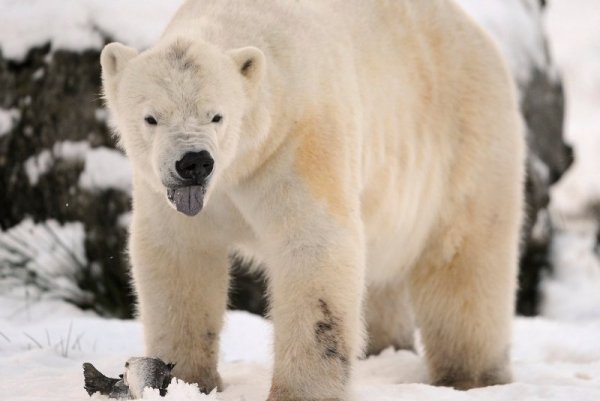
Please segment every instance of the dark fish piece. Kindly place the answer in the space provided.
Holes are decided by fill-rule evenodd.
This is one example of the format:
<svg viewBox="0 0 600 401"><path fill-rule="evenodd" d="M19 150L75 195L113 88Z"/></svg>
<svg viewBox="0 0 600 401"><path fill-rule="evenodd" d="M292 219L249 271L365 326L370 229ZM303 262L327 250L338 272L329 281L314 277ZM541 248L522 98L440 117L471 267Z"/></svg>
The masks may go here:
<svg viewBox="0 0 600 401"><path fill-rule="evenodd" d="M110 378L105 376L90 363L83 363L84 375L84 388L90 396L98 391L101 395L106 395L112 398L119 399L130 399L129 387L124 383L123 379Z"/></svg>
<svg viewBox="0 0 600 401"><path fill-rule="evenodd" d="M172 379L171 371L175 365L170 363L165 363L160 358L138 357L134 357L129 359L125 364L125 370L120 379L107 377L95 368L91 363L83 363L84 377L84 387L90 396L97 392L115 399L137 399L142 397L143 389L147 387L158 389L162 397L166 394L166 390Z"/></svg>

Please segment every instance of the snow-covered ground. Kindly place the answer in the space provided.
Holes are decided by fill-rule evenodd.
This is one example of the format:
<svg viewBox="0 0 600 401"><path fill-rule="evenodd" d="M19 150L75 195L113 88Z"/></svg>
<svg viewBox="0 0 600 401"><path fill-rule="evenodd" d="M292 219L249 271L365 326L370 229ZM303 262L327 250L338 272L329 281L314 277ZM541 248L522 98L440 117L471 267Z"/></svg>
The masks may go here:
<svg viewBox="0 0 600 401"><path fill-rule="evenodd" d="M464 392L427 385L427 374L422 356L406 351L395 352L389 349L379 356L360 361L355 368L354 399L358 401L420 400L477 401L553 400L558 401L600 401L600 319L577 324L539 319L516 319L513 352L515 383ZM82 362L91 362L102 372L113 377L121 373L124 362L131 356L142 355L142 327L137 321L109 320L81 311L61 302L49 301L24 306L21 302L3 298L0 302L0 401L39 401L43 400L84 401L89 398L83 387ZM222 340L220 368L226 387L223 393L206 396L200 394L194 386L181 382L172 383L164 400L183 401L191 400L264 401L267 397L270 381L272 329L270 323L259 317L242 312L228 312ZM161 400L156 391L145 392L144 400ZM108 398L97 394L92 399L99 400Z"/></svg>

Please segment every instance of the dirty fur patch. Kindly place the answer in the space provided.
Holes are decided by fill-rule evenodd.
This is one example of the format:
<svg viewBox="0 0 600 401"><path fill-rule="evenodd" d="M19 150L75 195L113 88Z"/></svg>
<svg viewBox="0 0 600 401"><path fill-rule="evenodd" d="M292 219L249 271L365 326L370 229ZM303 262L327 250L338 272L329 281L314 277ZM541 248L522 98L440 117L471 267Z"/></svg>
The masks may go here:
<svg viewBox="0 0 600 401"><path fill-rule="evenodd" d="M340 319L332 313L326 301L319 299L319 308L324 318L316 322L314 329L314 333L317 344L321 347L321 352L322 358L329 360L336 360L340 362L344 377L344 381L348 381L350 366L346 348L340 326Z"/></svg>

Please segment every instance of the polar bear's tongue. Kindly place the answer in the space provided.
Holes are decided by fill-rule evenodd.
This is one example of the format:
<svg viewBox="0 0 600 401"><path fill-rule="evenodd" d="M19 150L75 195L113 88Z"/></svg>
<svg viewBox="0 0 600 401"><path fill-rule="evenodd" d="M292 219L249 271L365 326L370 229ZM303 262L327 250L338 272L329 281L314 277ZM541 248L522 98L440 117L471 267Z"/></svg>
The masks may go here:
<svg viewBox="0 0 600 401"><path fill-rule="evenodd" d="M187 186L168 190L168 197L175 206L178 211L189 216L194 216L200 212L203 206L204 190L203 186Z"/></svg>

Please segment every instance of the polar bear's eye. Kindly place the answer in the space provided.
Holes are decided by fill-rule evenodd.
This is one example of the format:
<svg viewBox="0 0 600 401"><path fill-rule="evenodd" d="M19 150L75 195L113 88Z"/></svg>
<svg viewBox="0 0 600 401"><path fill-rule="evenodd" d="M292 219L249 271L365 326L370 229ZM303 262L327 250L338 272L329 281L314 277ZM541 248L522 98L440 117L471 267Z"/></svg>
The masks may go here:
<svg viewBox="0 0 600 401"><path fill-rule="evenodd" d="M157 125L157 120L152 116L146 116L144 119L145 122L150 125Z"/></svg>
<svg viewBox="0 0 600 401"><path fill-rule="evenodd" d="M222 115L218 114L215 114L212 119L211 122L213 123L217 123L221 122L223 118Z"/></svg>

